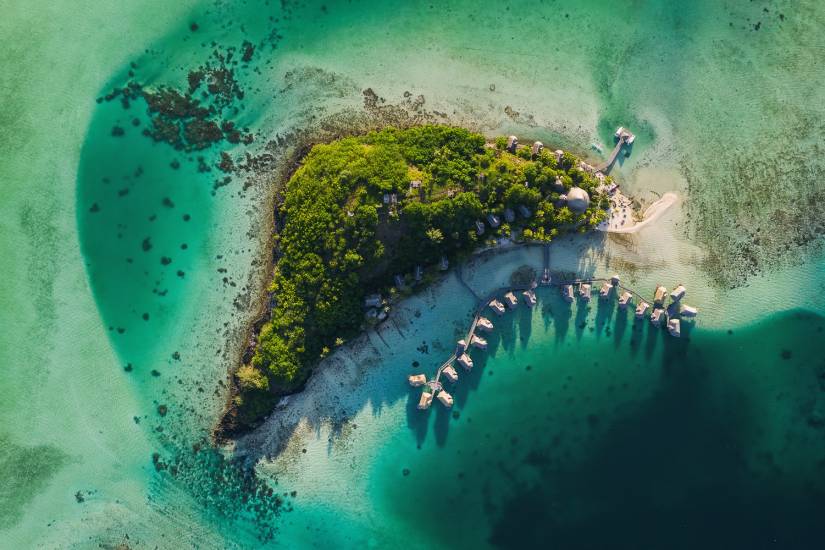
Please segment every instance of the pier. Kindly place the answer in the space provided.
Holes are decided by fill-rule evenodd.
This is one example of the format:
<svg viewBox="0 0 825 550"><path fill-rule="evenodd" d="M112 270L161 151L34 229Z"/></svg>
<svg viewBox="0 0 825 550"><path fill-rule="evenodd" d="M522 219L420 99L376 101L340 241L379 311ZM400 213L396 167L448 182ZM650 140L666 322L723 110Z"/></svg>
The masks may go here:
<svg viewBox="0 0 825 550"><path fill-rule="evenodd" d="M631 145L635 140L635 135L625 128L623 127L619 127L614 135L617 141L617 142L608 159L605 163L597 169L604 174L608 174L625 145Z"/></svg>
<svg viewBox="0 0 825 550"><path fill-rule="evenodd" d="M444 375L454 383L458 381L458 374L453 366L457 361L467 372L472 369L472 360L468 355L472 343L480 341L485 345L475 347L479 352L486 350L486 341L475 334L480 322L484 322L482 329L489 333L495 326L482 314L503 295L512 295L521 292L530 292L535 288L535 284L499 288L479 300L478 294L459 276L459 280L478 300L471 324L464 338L459 341L456 351L437 369L434 378L422 384L423 374L409 377L410 384L414 386L426 385L424 392L430 396L421 395L419 409L427 409L433 397L441 393L447 394L438 400L446 407L451 407L453 403L452 397L444 392L441 379ZM602 285L600 293L603 299L608 300L615 298L619 303L620 309L625 310L628 304L632 301L645 306L640 313L638 307L635 312L636 321L646 318L648 303L641 294L621 284L618 275L607 278L577 278L566 280L554 280L550 283L549 268L549 246L545 246L543 251L544 257L544 273L547 278L547 283L542 276L542 284L546 286L555 286L561 291L574 285L590 289L596 284ZM671 295L671 303L666 311L661 308L654 308L650 318L654 326L661 326L663 318L670 335L677 338L681 336L681 319L694 318L697 312L694 307L681 305L681 298L687 293L683 284L678 284ZM657 286L654 295L667 294L663 286ZM656 302L655 298L651 302Z"/></svg>

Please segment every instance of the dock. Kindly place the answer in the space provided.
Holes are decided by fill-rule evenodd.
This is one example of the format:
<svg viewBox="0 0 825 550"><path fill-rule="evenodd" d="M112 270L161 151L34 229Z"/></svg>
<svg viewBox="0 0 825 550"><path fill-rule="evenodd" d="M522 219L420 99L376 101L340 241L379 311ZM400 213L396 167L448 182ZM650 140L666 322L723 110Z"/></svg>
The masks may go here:
<svg viewBox="0 0 825 550"><path fill-rule="evenodd" d="M619 127L614 135L617 142L608 159L604 164L598 167L598 171L603 173L608 174L625 145L631 145L635 140L635 135L627 129L623 127Z"/></svg>

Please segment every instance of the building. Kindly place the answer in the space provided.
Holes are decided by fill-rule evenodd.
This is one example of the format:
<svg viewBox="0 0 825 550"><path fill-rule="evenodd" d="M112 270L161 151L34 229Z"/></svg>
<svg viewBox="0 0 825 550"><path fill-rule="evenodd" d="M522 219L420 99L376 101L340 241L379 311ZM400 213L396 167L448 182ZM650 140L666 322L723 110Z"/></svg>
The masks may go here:
<svg viewBox="0 0 825 550"><path fill-rule="evenodd" d="M591 285L588 283L579 283L579 297L588 302L591 298Z"/></svg>
<svg viewBox="0 0 825 550"><path fill-rule="evenodd" d="M473 362L469 355L463 353L457 358L457 362L467 371L470 371L473 367Z"/></svg>
<svg viewBox="0 0 825 550"><path fill-rule="evenodd" d="M510 309L512 309L516 307L518 303L517 299L513 292L508 292L508 293L504 295L504 298L505 302Z"/></svg>
<svg viewBox="0 0 825 550"><path fill-rule="evenodd" d="M632 294L628 291L626 291L620 296L619 301L619 306L624 309L630 303L632 299Z"/></svg>
<svg viewBox="0 0 825 550"><path fill-rule="evenodd" d="M609 296L612 286L609 282L605 281L601 287L599 293L601 298L606 300Z"/></svg>
<svg viewBox="0 0 825 550"><path fill-rule="evenodd" d="M495 299L490 302L489 307L494 310L496 314L500 315L504 314L505 310L505 308L503 304L497 300L496 301Z"/></svg>
<svg viewBox="0 0 825 550"><path fill-rule="evenodd" d="M590 198L587 192L583 189L574 186L567 192L566 197L567 205L573 212L580 213L584 212L590 206Z"/></svg>
<svg viewBox="0 0 825 550"><path fill-rule="evenodd" d="M611 278L610 281L613 286L618 286L620 281L619 275L618 274L614 274Z"/></svg>
<svg viewBox="0 0 825 550"><path fill-rule="evenodd" d="M516 136L512 135L508 137L507 144L507 150L511 153L515 153L516 149L518 145L518 140Z"/></svg>
<svg viewBox="0 0 825 550"><path fill-rule="evenodd" d="M377 293L369 295L365 298L364 305L365 308L379 308L382 304L382 298L380 294Z"/></svg>
<svg viewBox="0 0 825 550"><path fill-rule="evenodd" d="M541 279L541 283L543 286L550 285L551 283L551 277L549 268L545 268Z"/></svg>
<svg viewBox="0 0 825 550"><path fill-rule="evenodd" d="M572 285L568 284L567 285L563 285L562 289L562 294L566 302L572 303L574 299L574 294Z"/></svg>
<svg viewBox="0 0 825 550"><path fill-rule="evenodd" d="M698 313L697 308L687 305L682 305L681 307L680 314L684 317L690 318L695 317Z"/></svg>
<svg viewBox="0 0 825 550"><path fill-rule="evenodd" d="M483 223L482 222L477 220L475 223L476 231L477 235L481 236L482 235L483 235L485 231L485 227Z"/></svg>
<svg viewBox="0 0 825 550"><path fill-rule="evenodd" d="M535 292L531 290L523 291L523 295L528 306L532 308L536 303L537 302Z"/></svg>
<svg viewBox="0 0 825 550"><path fill-rule="evenodd" d="M437 398L444 406L448 408L452 407L453 403L453 399L451 395L445 391L442 390L438 392Z"/></svg>
<svg viewBox="0 0 825 550"><path fill-rule="evenodd" d="M678 338L681 334L681 330L680 321L677 317L672 319L668 320L667 327L670 335Z"/></svg>
<svg viewBox="0 0 825 550"><path fill-rule="evenodd" d="M457 382L458 378L458 375L455 369L450 365L449 365L443 369L442 372L452 383Z"/></svg>
<svg viewBox="0 0 825 550"><path fill-rule="evenodd" d="M475 335L473 335L471 339L471 345L477 348L482 350L486 350L488 345L487 341L485 339Z"/></svg>
<svg viewBox="0 0 825 550"><path fill-rule="evenodd" d="M509 208L506 208L503 213L505 221L508 223L512 223L515 219L515 214L513 210Z"/></svg>
<svg viewBox="0 0 825 550"><path fill-rule="evenodd" d="M680 301L686 293L686 288L680 283L670 294L671 301L676 302Z"/></svg>
<svg viewBox="0 0 825 550"><path fill-rule="evenodd" d="M523 218L529 218L532 216L532 212L527 207L523 205L518 205L518 210L520 214Z"/></svg>
<svg viewBox="0 0 825 550"><path fill-rule="evenodd" d="M495 228L499 227L501 223L499 218L495 215L491 213L490 212L487 216L487 221L489 225L493 228Z"/></svg>
<svg viewBox="0 0 825 550"><path fill-rule="evenodd" d="M491 332L494 327L493 323L488 319L484 317L479 317L477 324L478 328L486 332Z"/></svg>
<svg viewBox="0 0 825 550"><path fill-rule="evenodd" d="M462 339L457 342L455 353L456 356L459 356L464 353L467 348L467 345L464 339Z"/></svg>
<svg viewBox="0 0 825 550"><path fill-rule="evenodd" d="M431 392L425 389L422 393L417 407L420 410L424 410L429 409L432 402L433 396Z"/></svg>
<svg viewBox="0 0 825 550"><path fill-rule="evenodd" d="M425 385L427 380L425 374L415 374L408 377L409 384L414 387L419 387Z"/></svg>
<svg viewBox="0 0 825 550"><path fill-rule="evenodd" d="M656 326L660 326L664 316L664 310L661 308L654 308L650 319L652 324Z"/></svg>
<svg viewBox="0 0 825 550"><path fill-rule="evenodd" d="M534 157L539 155L543 149L544 147L543 143L539 141L535 141L532 146L531 148L531 152Z"/></svg>
<svg viewBox="0 0 825 550"><path fill-rule="evenodd" d="M662 306L667 295L667 289L663 286L659 286L655 289L654 298L654 306Z"/></svg>
<svg viewBox="0 0 825 550"><path fill-rule="evenodd" d="M447 257L446 256L442 256L440 261L439 264L439 270L441 271L445 271L449 269L449 262Z"/></svg>
<svg viewBox="0 0 825 550"><path fill-rule="evenodd" d="M636 308L635 312L635 316L637 319L641 319L646 313L649 307L650 307L648 303L642 301Z"/></svg>
<svg viewBox="0 0 825 550"><path fill-rule="evenodd" d="M404 279L402 275L398 274L396 274L394 278L395 286L400 290L404 289L405 287Z"/></svg>
<svg viewBox="0 0 825 550"><path fill-rule="evenodd" d="M559 149L554 152L557 164L560 164L564 153L562 150Z"/></svg>

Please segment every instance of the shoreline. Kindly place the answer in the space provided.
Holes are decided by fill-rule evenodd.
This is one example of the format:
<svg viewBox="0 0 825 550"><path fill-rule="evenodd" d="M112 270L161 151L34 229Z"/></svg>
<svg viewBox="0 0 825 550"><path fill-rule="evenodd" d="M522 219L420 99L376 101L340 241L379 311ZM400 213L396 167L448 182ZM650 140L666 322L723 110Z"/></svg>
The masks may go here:
<svg viewBox="0 0 825 550"><path fill-rule="evenodd" d="M625 226L612 229L610 228L603 229L598 227L597 230L607 233L630 234L637 232L656 221L671 207L679 201L679 196L673 192L667 192L661 198L650 205L645 209L642 220L630 226Z"/></svg>

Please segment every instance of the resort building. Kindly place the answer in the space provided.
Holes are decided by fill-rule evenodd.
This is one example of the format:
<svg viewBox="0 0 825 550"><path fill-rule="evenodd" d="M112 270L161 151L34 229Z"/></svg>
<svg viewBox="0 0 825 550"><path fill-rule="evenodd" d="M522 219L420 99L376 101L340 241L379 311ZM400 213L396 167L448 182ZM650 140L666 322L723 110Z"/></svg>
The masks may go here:
<svg viewBox="0 0 825 550"><path fill-rule="evenodd" d="M445 391L441 389L438 393L437 397L444 406L448 408L452 407L453 403L453 399L451 395Z"/></svg>
<svg viewBox="0 0 825 550"><path fill-rule="evenodd" d="M680 322L679 318L669 319L667 325L668 331L670 335L679 338L681 331Z"/></svg>
<svg viewBox="0 0 825 550"><path fill-rule="evenodd" d="M536 303L537 302L535 292L532 290L528 290L523 292L523 295L528 306L532 308Z"/></svg>
<svg viewBox="0 0 825 550"><path fill-rule="evenodd" d="M512 135L508 137L507 144L507 150L512 153L515 153L516 149L518 145L518 140L516 136Z"/></svg>
<svg viewBox="0 0 825 550"><path fill-rule="evenodd" d="M664 310L661 308L654 308L650 319L652 324L657 325L655 326L660 326L664 315Z"/></svg>
<svg viewBox="0 0 825 550"><path fill-rule="evenodd" d="M643 318L647 311L650 306L647 302L642 301L636 308L635 312L635 316L637 320Z"/></svg>
<svg viewBox="0 0 825 550"><path fill-rule="evenodd" d="M471 341L471 345L477 348L482 350L486 350L488 345L487 341L483 338L473 335Z"/></svg>
<svg viewBox="0 0 825 550"><path fill-rule="evenodd" d="M686 288L680 283L670 294L671 301L677 302L683 298L686 292Z"/></svg>
<svg viewBox="0 0 825 550"><path fill-rule="evenodd" d="M687 305L682 305L681 307L680 314L684 317L695 317L698 313L697 308Z"/></svg>
<svg viewBox="0 0 825 550"><path fill-rule="evenodd" d="M462 339L457 342L455 352L455 356L459 356L464 353L467 348L466 340Z"/></svg>
<svg viewBox="0 0 825 550"><path fill-rule="evenodd" d="M503 213L505 221L508 223L512 223L515 219L515 214L513 210L509 208L506 208Z"/></svg>
<svg viewBox="0 0 825 550"><path fill-rule="evenodd" d="M469 355L463 353L458 357L457 361L465 370L470 371L473 367L473 362Z"/></svg>
<svg viewBox="0 0 825 550"><path fill-rule="evenodd" d="M417 408L420 410L424 410L429 409L432 402L433 395L430 391L424 390L421 395Z"/></svg>
<svg viewBox="0 0 825 550"><path fill-rule="evenodd" d="M612 288L611 284L609 282L605 281L601 287L599 293L601 298L606 300L609 296L610 292Z"/></svg>
<svg viewBox="0 0 825 550"><path fill-rule="evenodd" d="M554 152L557 164L561 162L562 157L564 153L563 151L559 149Z"/></svg>
<svg viewBox="0 0 825 550"><path fill-rule="evenodd" d="M563 285L562 290L562 294L566 302L572 303L574 299L574 294L572 285L568 284L567 285Z"/></svg>
<svg viewBox="0 0 825 550"><path fill-rule="evenodd" d="M587 283L579 283L579 297L588 302L591 298L591 294L592 290L591 284Z"/></svg>
<svg viewBox="0 0 825 550"><path fill-rule="evenodd" d="M489 225L493 228L496 228L500 226L500 219L495 215L491 213L490 212L487 216L487 221Z"/></svg>
<svg viewBox="0 0 825 550"><path fill-rule="evenodd" d="M620 281L620 278L618 274L615 274L611 277L610 282L613 286L618 286Z"/></svg>
<svg viewBox="0 0 825 550"><path fill-rule="evenodd" d="M512 292L508 292L504 297L505 302L510 309L512 309L516 307L518 303L516 296Z"/></svg>
<svg viewBox="0 0 825 550"><path fill-rule="evenodd" d="M487 332L491 332L494 327L493 323L488 319L484 317L479 317L477 323L477 327L481 330Z"/></svg>
<svg viewBox="0 0 825 550"><path fill-rule="evenodd" d="M398 274L394 276L394 279L395 285L397 289L401 290L405 288L404 279L402 275Z"/></svg>
<svg viewBox="0 0 825 550"><path fill-rule="evenodd" d="M425 385L427 380L425 374L415 374L408 377L409 384L414 387L419 387Z"/></svg>
<svg viewBox="0 0 825 550"><path fill-rule="evenodd" d="M489 307L494 310L496 314L501 315L503 315L505 311L505 308L503 304L499 301L495 299L490 302Z"/></svg>
<svg viewBox="0 0 825 550"><path fill-rule="evenodd" d="M655 291L654 296L654 306L661 306L664 302L667 295L667 289L663 286L658 286Z"/></svg>
<svg viewBox="0 0 825 550"><path fill-rule="evenodd" d="M482 222L477 220L475 223L476 231L477 235L483 235L485 231L485 227L483 223Z"/></svg>
<svg viewBox="0 0 825 550"><path fill-rule="evenodd" d="M368 295L365 299L364 304L364 308L376 308L380 307L382 303L382 299L380 294L375 293L375 294Z"/></svg>
<svg viewBox="0 0 825 550"><path fill-rule="evenodd" d="M577 187L571 187L571 188L566 195L567 204L571 211L578 213L584 212L590 206L590 198L588 194L584 189Z"/></svg>
<svg viewBox="0 0 825 550"><path fill-rule="evenodd" d="M544 147L543 143L539 141L535 141L532 146L531 148L531 152L534 157L540 154Z"/></svg>
<svg viewBox="0 0 825 550"><path fill-rule="evenodd" d="M626 291L620 296L619 301L619 305L622 309L626 308L628 304L632 301L632 294L628 291Z"/></svg>
<svg viewBox="0 0 825 550"><path fill-rule="evenodd" d="M518 208L520 215L524 218L529 218L532 216L532 212L527 207L523 205L519 205Z"/></svg>
<svg viewBox="0 0 825 550"><path fill-rule="evenodd" d="M449 380L454 383L458 381L458 375L455 369L450 365L446 366L442 372L447 378Z"/></svg>

